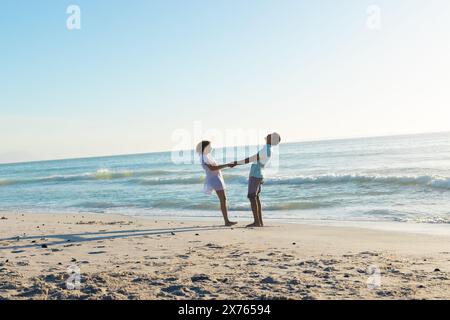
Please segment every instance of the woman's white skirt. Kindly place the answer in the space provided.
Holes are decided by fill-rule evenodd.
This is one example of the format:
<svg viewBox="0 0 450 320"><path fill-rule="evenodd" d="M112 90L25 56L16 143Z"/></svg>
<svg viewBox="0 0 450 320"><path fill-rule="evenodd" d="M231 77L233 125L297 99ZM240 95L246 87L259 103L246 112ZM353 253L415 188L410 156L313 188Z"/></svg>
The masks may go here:
<svg viewBox="0 0 450 320"><path fill-rule="evenodd" d="M213 190L215 191L219 191L227 189L226 188L225 183L222 176L213 176L206 179L204 185L204 192L207 194L211 194Z"/></svg>

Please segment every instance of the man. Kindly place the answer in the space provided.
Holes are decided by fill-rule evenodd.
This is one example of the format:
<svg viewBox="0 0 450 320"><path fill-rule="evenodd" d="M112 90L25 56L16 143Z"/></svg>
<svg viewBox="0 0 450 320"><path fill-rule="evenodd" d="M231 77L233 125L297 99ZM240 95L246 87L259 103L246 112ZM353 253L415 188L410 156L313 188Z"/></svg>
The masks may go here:
<svg viewBox="0 0 450 320"><path fill-rule="evenodd" d="M235 161L233 165L242 165L252 163L248 184L248 197L250 201L255 222L246 227L264 227L262 216L261 204L260 200L261 186L264 181L264 168L271 158L271 147L279 144L281 140L279 133L271 133L266 138L266 144L258 153L250 157L240 161Z"/></svg>

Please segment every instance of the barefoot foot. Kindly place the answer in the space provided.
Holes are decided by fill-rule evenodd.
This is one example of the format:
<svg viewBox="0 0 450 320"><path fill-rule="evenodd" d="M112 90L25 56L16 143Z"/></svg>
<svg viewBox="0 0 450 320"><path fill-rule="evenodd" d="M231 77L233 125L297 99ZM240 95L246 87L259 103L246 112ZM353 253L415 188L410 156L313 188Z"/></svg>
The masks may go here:
<svg viewBox="0 0 450 320"><path fill-rule="evenodd" d="M247 224L246 228L251 228L260 226L256 223L253 223L248 225Z"/></svg>

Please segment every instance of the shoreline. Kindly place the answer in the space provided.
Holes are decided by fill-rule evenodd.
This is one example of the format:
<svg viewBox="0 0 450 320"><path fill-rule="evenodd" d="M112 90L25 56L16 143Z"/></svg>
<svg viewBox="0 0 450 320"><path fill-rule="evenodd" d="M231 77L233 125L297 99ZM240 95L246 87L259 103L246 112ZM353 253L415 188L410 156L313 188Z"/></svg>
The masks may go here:
<svg viewBox="0 0 450 320"><path fill-rule="evenodd" d="M450 236L450 223L440 223L400 221L351 220L322 219L296 218L279 218L265 217L264 220L270 224L289 224L330 227L345 228L353 228L370 230L385 231L414 234L419 234L435 236ZM220 224L222 218L219 213L209 216L175 215L169 216L163 212L153 211L157 213L146 214L142 213L98 212L91 211L83 212L48 212L38 211L32 212L24 211L23 213L29 215L58 215L93 216L118 216L122 217L149 220L176 221L193 222L191 223L202 222L211 222ZM237 221L241 226L251 222L250 212L246 218L233 216L233 212L231 212L231 219ZM2 215L15 214L6 210L4 211L0 210L0 219ZM240 210L238 213L243 214Z"/></svg>
<svg viewBox="0 0 450 320"><path fill-rule="evenodd" d="M88 214L39 214L1 213L0 218L0 299L267 299L271 298L292 299L450 299L450 236L374 230L362 228L280 223L267 219L267 227L260 229L247 229L242 227L243 223L233 228L222 227L220 217L211 221L201 221L131 217L126 215ZM67 289L68 269L75 266L81 270L81 288L74 290ZM379 276L380 283L370 283Z"/></svg>

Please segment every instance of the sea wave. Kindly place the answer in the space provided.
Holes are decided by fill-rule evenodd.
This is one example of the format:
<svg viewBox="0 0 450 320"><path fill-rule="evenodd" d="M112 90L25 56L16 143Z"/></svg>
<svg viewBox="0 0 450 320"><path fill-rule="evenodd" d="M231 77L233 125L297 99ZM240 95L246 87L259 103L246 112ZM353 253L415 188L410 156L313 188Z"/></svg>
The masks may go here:
<svg viewBox="0 0 450 320"><path fill-rule="evenodd" d="M64 175L55 175L24 179L20 178L16 179L4 179L0 180L0 186L17 185L23 184L46 183L66 182L67 183L79 181L111 180L115 180L133 178L142 178L154 176L165 176L183 173L174 171L166 170L126 171L112 171L108 169L100 169L95 171L78 174Z"/></svg>
<svg viewBox="0 0 450 320"><path fill-rule="evenodd" d="M348 183L365 184L376 183L386 185L413 186L419 186L450 190L450 178L434 176L391 176L350 174L346 175L333 174L331 175L307 176L303 176L288 178L267 178L264 185L287 185L298 186L312 184L331 184ZM204 176L197 177L155 178L139 180L138 183L145 185L154 185L177 184L183 185L190 184L198 184L204 182ZM227 184L237 183L240 184L247 184L248 179L246 176L234 175L226 175L224 178Z"/></svg>
<svg viewBox="0 0 450 320"><path fill-rule="evenodd" d="M266 184L292 185L315 184L355 183L374 183L410 186L423 186L444 189L450 189L450 178L434 176L393 176L371 175L348 174L344 175L334 174L333 175L305 176L290 178L280 178L268 179Z"/></svg>
<svg viewBox="0 0 450 320"><path fill-rule="evenodd" d="M205 178L198 176L200 177L192 177L170 178L162 178L144 179L134 180L134 182L136 182L141 185L155 186L160 185L188 185L199 184L203 182Z"/></svg>
<svg viewBox="0 0 450 320"><path fill-rule="evenodd" d="M117 208L124 207L126 206L110 202L100 201L88 201L84 202L80 202L72 206L68 206L68 208L74 207L77 208L83 208L96 209L100 209Z"/></svg>
<svg viewBox="0 0 450 320"><path fill-rule="evenodd" d="M0 186L7 186L12 184L13 182L13 180L5 179L1 179L0 182Z"/></svg>
<svg viewBox="0 0 450 320"><path fill-rule="evenodd" d="M204 175L186 171L162 170L124 171L112 171L108 169L99 169L99 170L80 174L68 175L55 175L44 177L40 177L25 179L0 179L0 187L4 186L25 184L42 183L68 183L80 181L95 181L126 180L127 183L152 186L163 185L191 185L204 183ZM450 190L450 178L441 176L430 175L414 176L378 175L355 174L327 174L320 175L266 178L265 185L287 185L298 186L312 184L340 184L344 183L367 184L375 183L386 185L409 186L419 186L446 190ZM224 179L227 184L247 184L248 179L246 175L232 174L225 174Z"/></svg>
<svg viewBox="0 0 450 320"><path fill-rule="evenodd" d="M196 210L202 211L215 210L219 210L219 202L213 202L187 203L184 201L172 199L162 199L146 205L152 208L165 209L173 209ZM268 211L282 211L301 210L316 209L333 206L333 204L328 202L285 202L283 203L275 203L263 204L263 210ZM250 203L242 203L240 204L229 204L228 209L230 211L246 211L250 210Z"/></svg>
<svg viewBox="0 0 450 320"><path fill-rule="evenodd" d="M450 224L450 217L446 216L430 216L426 217L422 217L416 218L412 221L418 223L437 224Z"/></svg>
<svg viewBox="0 0 450 320"><path fill-rule="evenodd" d="M143 185L174 185L172 184L179 185L184 185L199 184L203 183L205 179L204 175L195 175L197 176L179 177L163 177L144 179L138 179L131 181ZM234 183L247 184L248 179L246 176L236 175L225 175L224 179L226 183Z"/></svg>

